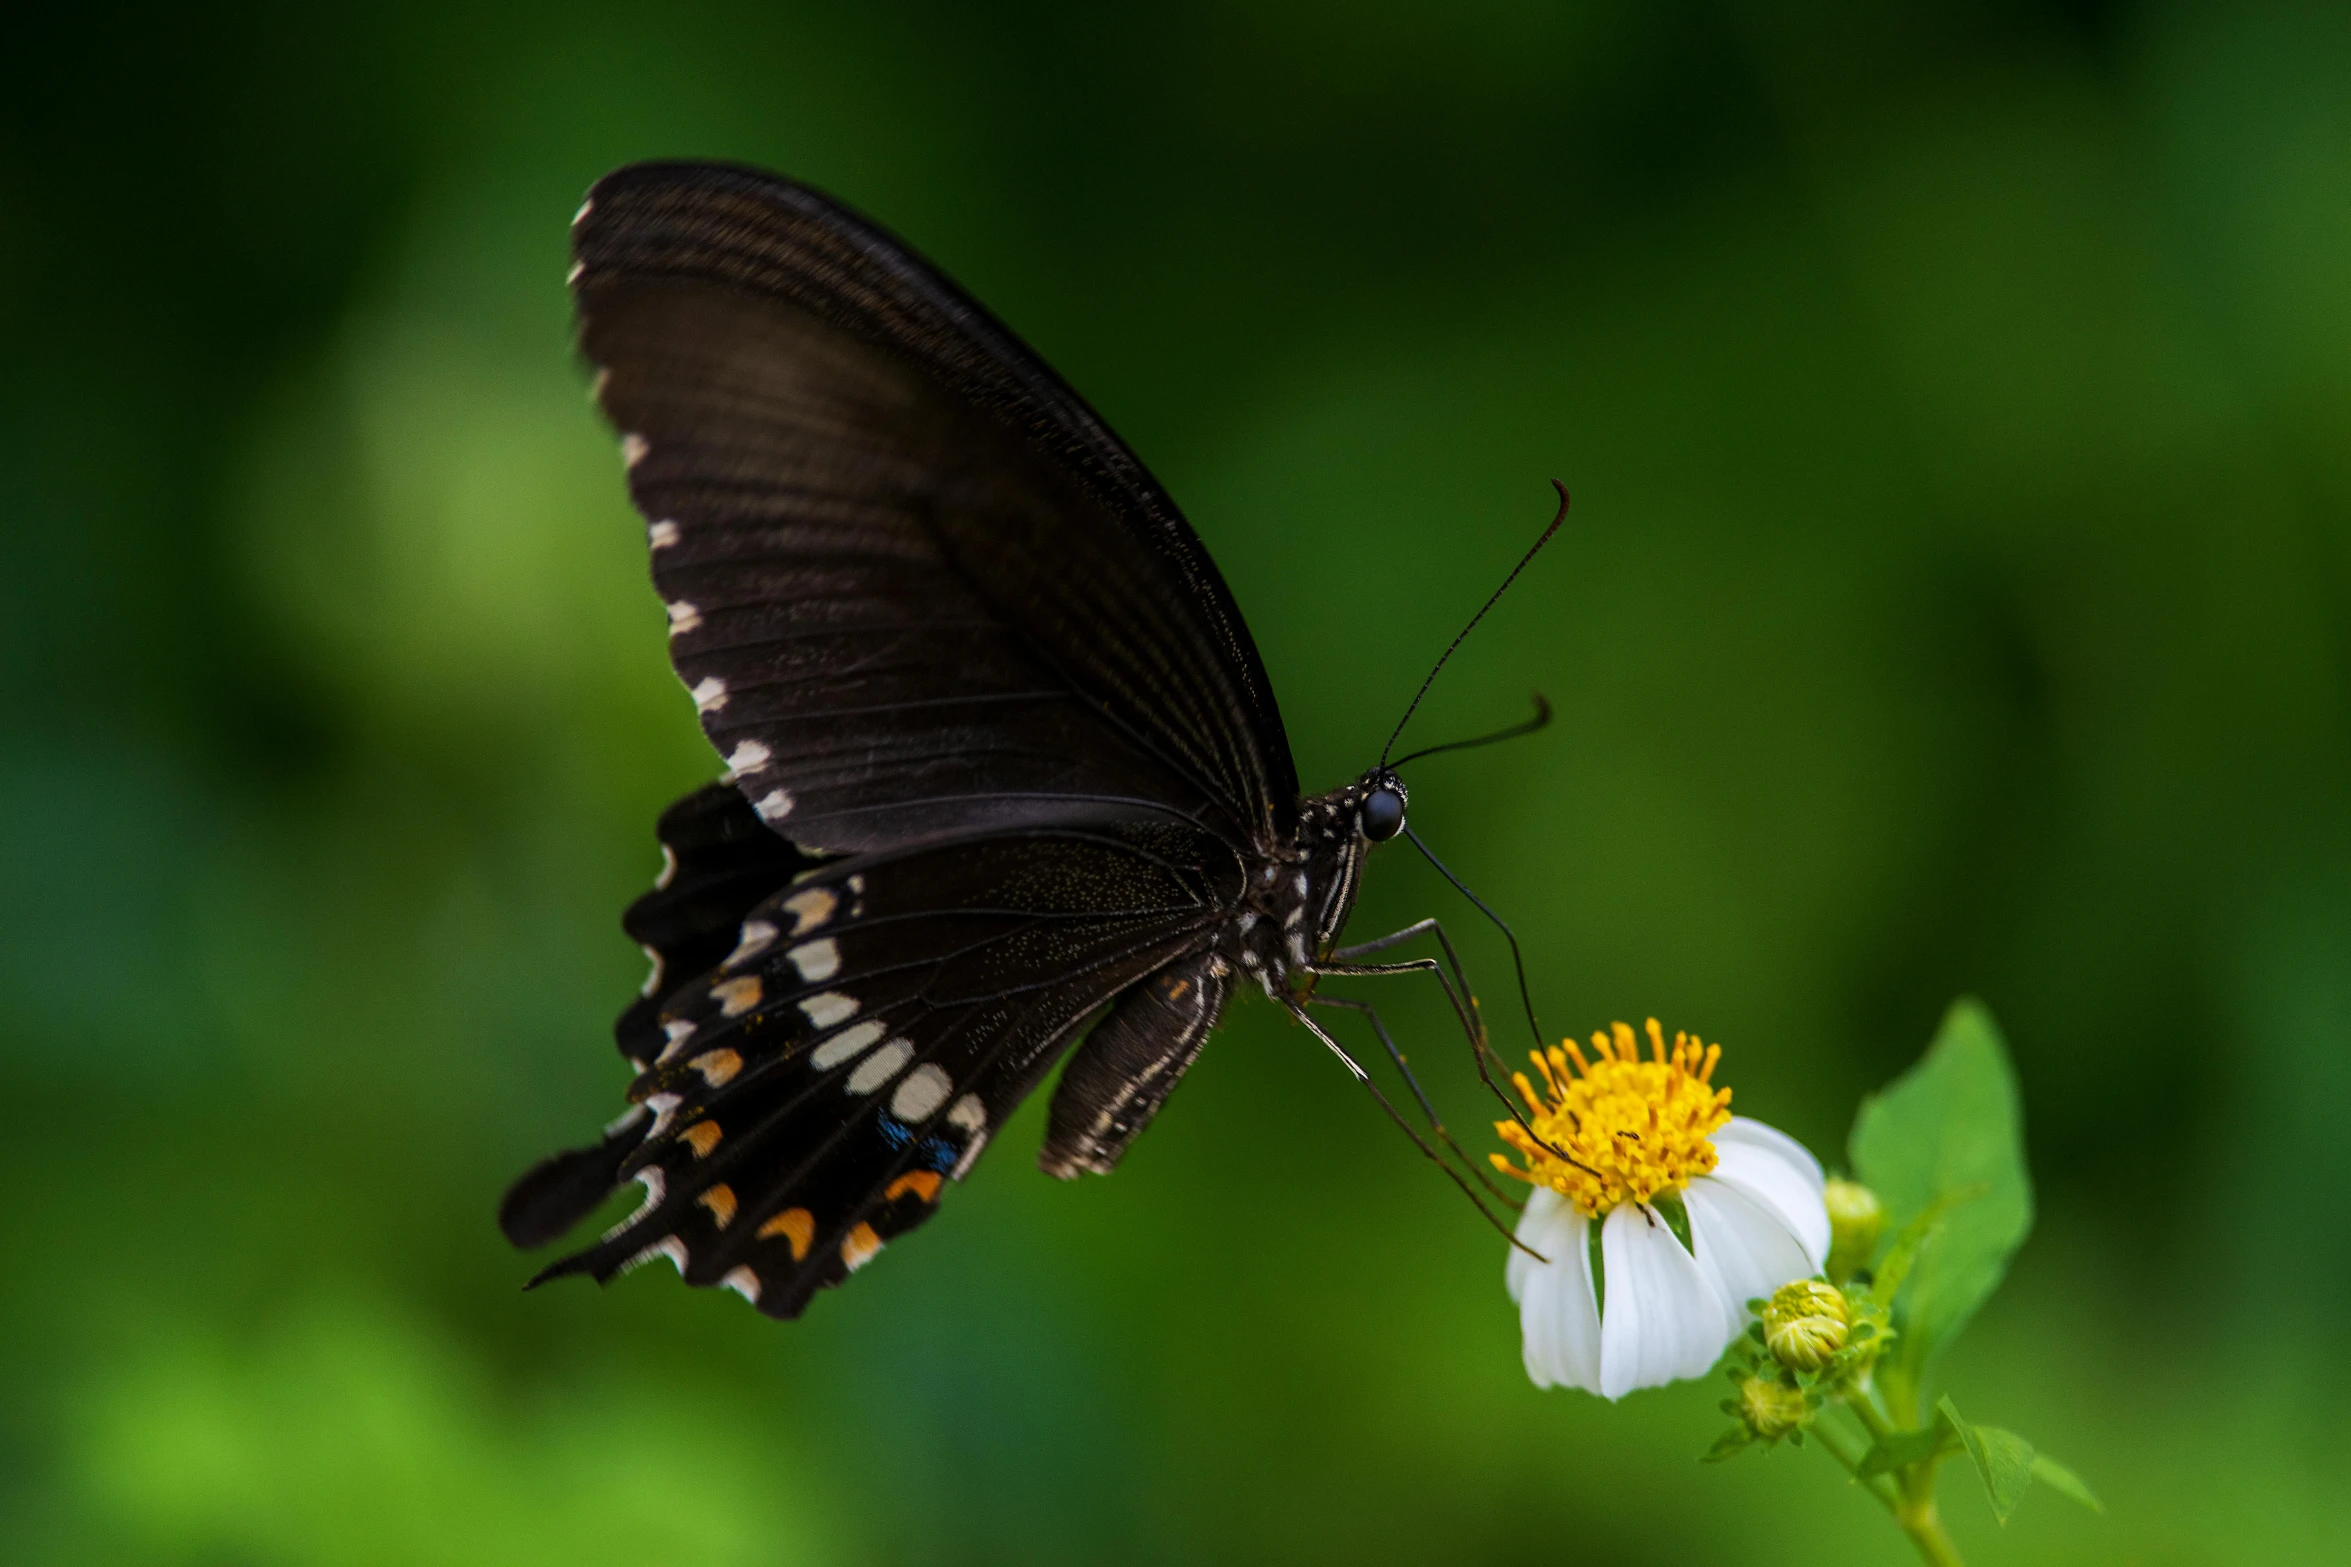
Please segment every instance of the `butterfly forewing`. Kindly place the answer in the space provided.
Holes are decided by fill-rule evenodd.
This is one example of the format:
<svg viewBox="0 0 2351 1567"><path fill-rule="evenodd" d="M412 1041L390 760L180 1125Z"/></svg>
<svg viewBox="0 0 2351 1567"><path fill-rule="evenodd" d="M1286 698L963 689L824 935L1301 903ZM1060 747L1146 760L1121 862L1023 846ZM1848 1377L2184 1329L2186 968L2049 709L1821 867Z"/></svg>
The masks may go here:
<svg viewBox="0 0 2351 1567"><path fill-rule="evenodd" d="M1092 413L983 311L878 231L800 186L740 171L650 165L601 182L575 231L583 347L629 456L631 490L650 523L656 579L670 608L673 654L721 754L743 758L744 791L787 836L816 849L869 849L942 829L1054 819L1061 796L1148 799L1190 814L1208 807L1243 842L1289 819L1296 785L1270 688L1220 579L1172 503Z"/></svg>

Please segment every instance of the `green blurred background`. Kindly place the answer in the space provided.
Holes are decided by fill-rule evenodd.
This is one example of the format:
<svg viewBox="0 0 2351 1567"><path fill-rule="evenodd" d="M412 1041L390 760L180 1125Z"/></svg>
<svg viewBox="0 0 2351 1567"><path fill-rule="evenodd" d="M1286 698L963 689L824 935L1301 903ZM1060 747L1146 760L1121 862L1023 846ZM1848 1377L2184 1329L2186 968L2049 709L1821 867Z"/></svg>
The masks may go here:
<svg viewBox="0 0 2351 1567"><path fill-rule="evenodd" d="M1945 1368L1968 1414L2027 1432L2105 1494L2103 1520L2037 1494L2003 1533L1953 1476L1945 1506L1978 1561L2338 1562L2351 1553L2346 1104L2351 1081L2351 34L2338 4L1701 5L973 5L410 4L50 9L12 16L0 120L0 1058L13 1099L0 1305L0 1553L10 1563L1901 1562L1902 1541L1818 1454L1783 1450L1702 1471L1714 1386L1600 1401L1526 1385L1497 1242L1301 1033L1245 1002L1116 1179L1057 1185L1034 1171L1035 1106L933 1225L790 1326L655 1271L529 1295L490 1218L504 1181L618 1107L608 1023L642 973L615 917L654 870L653 813L716 768L668 671L638 530L568 346L565 225L593 177L644 155L728 155L826 185L933 255L1083 388L1186 504L1252 620L1312 788L1362 768L1433 655L1549 514L1554 474L1577 491L1572 524L1441 681L1415 732L1429 741L1510 720L1539 686L1561 713L1544 737L1415 769L1415 825L1526 935L1547 1029L1657 1016L1725 1042L1738 1104L1836 1158L1857 1096L1906 1064L1955 992L1986 997L2017 1051L2042 1217L2007 1286ZM1422 865L1381 855L1353 929L1469 913ZM1458 1124L1484 1111L1432 997L1389 999ZM1471 936L1490 1005L1508 1000L1496 943Z"/></svg>

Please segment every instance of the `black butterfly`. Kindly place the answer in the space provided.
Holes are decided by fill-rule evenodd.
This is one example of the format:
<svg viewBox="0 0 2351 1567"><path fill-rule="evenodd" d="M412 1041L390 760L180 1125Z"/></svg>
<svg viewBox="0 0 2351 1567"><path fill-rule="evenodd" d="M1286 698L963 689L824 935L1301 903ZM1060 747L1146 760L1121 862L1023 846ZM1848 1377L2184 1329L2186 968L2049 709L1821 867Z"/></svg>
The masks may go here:
<svg viewBox="0 0 2351 1567"><path fill-rule="evenodd" d="M557 1237L629 1178L646 1186L643 1207L599 1242L540 1274L612 1273L665 1253L690 1284L732 1286L769 1315L788 1318L922 1219L1092 1018L1054 1093L1041 1165L1057 1177L1111 1170L1196 1056L1237 982L1255 983L1303 1020L1318 975L1438 969L1346 961L1426 929L1335 952L1369 846L1404 830L1407 790L1385 763L1336 791L1302 799L1276 699L1232 596L1178 508L1098 415L988 313L892 237L806 186L740 167L673 163L626 167L598 183L572 226L580 339L644 517L675 666L728 770L660 818L665 871L623 920L654 964L643 993L616 1025L634 1105L595 1145L543 1161L508 1192L500 1224L520 1247ZM1476 1038L1457 962L1446 986Z"/></svg>

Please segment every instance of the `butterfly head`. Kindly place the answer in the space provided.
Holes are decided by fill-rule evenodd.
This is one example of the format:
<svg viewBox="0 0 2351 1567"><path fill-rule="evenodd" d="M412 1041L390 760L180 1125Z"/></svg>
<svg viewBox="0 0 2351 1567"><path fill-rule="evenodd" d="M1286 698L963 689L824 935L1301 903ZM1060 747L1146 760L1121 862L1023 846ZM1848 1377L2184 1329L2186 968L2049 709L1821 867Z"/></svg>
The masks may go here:
<svg viewBox="0 0 2351 1567"><path fill-rule="evenodd" d="M1357 824L1364 837L1372 842L1385 842L1398 836L1405 827L1408 792L1401 778L1391 769L1379 766L1363 776L1358 785Z"/></svg>

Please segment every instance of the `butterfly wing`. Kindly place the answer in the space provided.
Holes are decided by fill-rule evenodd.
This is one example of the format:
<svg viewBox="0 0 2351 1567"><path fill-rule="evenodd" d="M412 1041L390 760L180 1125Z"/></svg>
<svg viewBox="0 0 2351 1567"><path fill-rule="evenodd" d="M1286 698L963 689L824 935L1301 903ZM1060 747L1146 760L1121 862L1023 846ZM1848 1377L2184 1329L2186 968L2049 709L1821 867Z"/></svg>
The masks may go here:
<svg viewBox="0 0 2351 1567"><path fill-rule="evenodd" d="M617 1019L614 1037L623 1057L642 1073L665 1045L664 1010L727 957L752 909L818 862L766 828L735 787L715 783L692 792L664 811L656 827L664 864L654 887L625 911L623 929L643 946L652 967L640 994ZM638 1108L611 1124L596 1144L550 1156L516 1181L500 1204L499 1226L513 1244L530 1249L557 1238L598 1206L621 1179L621 1167L643 1139L648 1113Z"/></svg>
<svg viewBox="0 0 2351 1567"><path fill-rule="evenodd" d="M1047 1136L1038 1161L1046 1173L1065 1179L1084 1173L1109 1174L1130 1144L1150 1122L1198 1054L1219 1017L1231 982L1231 969L1214 951L1187 954L1126 991L1070 1058L1050 1102Z"/></svg>
<svg viewBox="0 0 2351 1567"><path fill-rule="evenodd" d="M761 816L800 846L831 853L886 848L937 833L1051 822L1090 800L1202 819L1238 846L1289 830L1296 776L1269 682L1227 589L1174 503L1092 411L983 309L879 229L809 189L767 174L705 164L652 164L622 170L597 184L573 231L581 338L605 410L622 433L631 493L649 523L655 580L669 608L672 656L711 737Z"/></svg>
<svg viewBox="0 0 2351 1567"><path fill-rule="evenodd" d="M541 1278L584 1271L602 1279L650 1256L669 1255L690 1284L735 1287L771 1316L796 1316L815 1290L845 1278L888 1239L928 1217L946 1179L958 1179L1091 1013L1138 980L1205 948L1240 888L1241 862L1211 833L1163 818L1100 812L1090 821L964 837L823 863L757 904L740 926L733 952L665 1008L665 1042L630 1091L644 1120L621 1125L584 1158L608 1159L611 1176L645 1183L645 1205L595 1246L555 1264Z"/></svg>
<svg viewBox="0 0 2351 1567"><path fill-rule="evenodd" d="M573 229L581 344L621 443L669 619L672 659L730 773L664 815L665 880L627 916L656 971L615 1032L638 1074L631 1110L594 1145L542 1163L511 1191L500 1219L518 1245L551 1239L631 1176L647 1186L646 1205L600 1242L541 1274L611 1273L666 1253L691 1283L734 1286L771 1315L790 1316L923 1216L1085 1023L1104 1016L1057 1095L1047 1168L1106 1170L1165 1098L1221 1011L1226 975L1209 948L1238 909L1252 865L1295 826L1296 776L1269 683L1226 587L1172 501L1091 410L985 311L886 234L804 186L738 168L672 164L627 168L599 183Z"/></svg>

